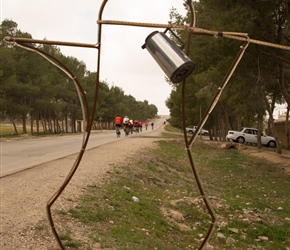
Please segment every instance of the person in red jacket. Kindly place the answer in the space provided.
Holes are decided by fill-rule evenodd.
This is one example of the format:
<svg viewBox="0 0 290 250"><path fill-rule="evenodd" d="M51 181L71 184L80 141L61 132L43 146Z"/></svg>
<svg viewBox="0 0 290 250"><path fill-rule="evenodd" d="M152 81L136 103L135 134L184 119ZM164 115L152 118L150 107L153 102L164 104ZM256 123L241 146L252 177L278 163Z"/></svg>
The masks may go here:
<svg viewBox="0 0 290 250"><path fill-rule="evenodd" d="M121 115L117 115L114 119L114 123L116 127L116 131L117 137L120 137L121 131L120 133L120 129L122 125L123 120L122 119L120 116Z"/></svg>
<svg viewBox="0 0 290 250"><path fill-rule="evenodd" d="M133 125L133 129L135 132L139 132L139 121L138 120L134 120Z"/></svg>
<svg viewBox="0 0 290 250"><path fill-rule="evenodd" d="M139 130L141 133L142 131L142 123L143 122L139 121L139 126L138 124Z"/></svg>

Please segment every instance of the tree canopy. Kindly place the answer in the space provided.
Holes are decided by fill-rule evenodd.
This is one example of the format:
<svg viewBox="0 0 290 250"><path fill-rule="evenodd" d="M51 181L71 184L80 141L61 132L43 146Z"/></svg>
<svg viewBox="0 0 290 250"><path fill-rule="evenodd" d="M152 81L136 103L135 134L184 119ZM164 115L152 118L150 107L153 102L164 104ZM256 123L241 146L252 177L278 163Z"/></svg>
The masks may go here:
<svg viewBox="0 0 290 250"><path fill-rule="evenodd" d="M236 129L242 126L252 126L257 127L267 115L271 118L276 104L285 103L290 107L290 88L289 73L290 51L254 44L250 44L206 124L206 128L215 131L219 131L221 136L225 137L226 132L230 129ZM194 3L196 14L196 27L210 30L246 33L253 39L289 46L289 26L290 2L285 0L227 0L223 1L215 0L201 0ZM221 37L216 38L212 36L198 35L191 35L189 56L195 64L194 72L186 79L185 94L186 125L197 125L200 120L200 115L206 108L211 100L213 95L225 76L242 44L242 42ZM166 102L167 106L170 110L172 126L181 127L181 84L175 86ZM177 24L189 23L189 15L182 17L173 9L171 15L172 23ZM188 41L188 31L177 31L183 41ZM273 128L269 121L268 129Z"/></svg>
<svg viewBox="0 0 290 250"><path fill-rule="evenodd" d="M1 56L0 71L0 87L1 119L8 118L14 123L19 120L22 121L23 128L23 132L26 133L27 121L33 121L28 124L36 122L37 132L31 125L31 133L39 132L40 123L45 133L70 132L77 132L74 125L76 120L82 120L82 111L78 95L71 79L60 70L42 57L30 51L25 50L21 48L5 44L2 39L6 36L14 36L18 37L33 38L30 34L19 30L15 21L6 19L1 24L1 37L0 52ZM132 95L126 95L120 87L112 86L108 82L101 81L100 83L96 113L93 115L97 121L101 117L103 122L112 122L117 113L124 117L126 115L144 121L153 117L157 114L158 110L155 105L149 104L147 100L142 101L136 100ZM90 110L93 105L93 98L95 89L96 77L96 72L91 72L86 69L85 63L71 56L67 56L63 55L58 47L53 45L37 45L37 48L46 52L54 56L69 68L78 79L86 93ZM68 130L68 121L71 121L72 128ZM16 127L14 132L18 133Z"/></svg>

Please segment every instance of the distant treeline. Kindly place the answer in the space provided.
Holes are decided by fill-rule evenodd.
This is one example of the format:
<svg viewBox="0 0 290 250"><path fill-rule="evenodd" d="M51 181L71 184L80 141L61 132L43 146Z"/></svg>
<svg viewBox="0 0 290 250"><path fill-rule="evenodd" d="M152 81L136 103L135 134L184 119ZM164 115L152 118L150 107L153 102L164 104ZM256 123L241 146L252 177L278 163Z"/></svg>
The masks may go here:
<svg viewBox="0 0 290 250"><path fill-rule="evenodd" d="M77 120L83 120L83 115L79 97L73 81L58 68L53 65L42 57L35 53L18 47L5 44L2 39L6 36L32 38L31 34L20 31L16 22L6 19L1 24L1 36L0 52L1 56L0 71L1 86L0 91L1 110L0 111L1 119L9 119L15 126L15 123L21 121L23 128L23 133L27 133L27 123L32 127L29 130L31 134L41 131L48 133L71 132L76 132L76 128ZM106 82L101 82L100 84L96 111L94 115L94 121L99 122L100 117L104 123L112 122L114 118L117 114L123 116L127 115L140 120L150 119L156 115L158 111L157 107L153 104L149 104L147 100L139 101L130 95L126 95L122 89L116 86L111 86ZM31 45L53 56L63 63L76 77L80 83L85 93L89 110L92 109L94 97L96 80L96 72L91 72L87 70L84 62L72 57L63 55L58 47L53 45ZM14 133L18 133L16 125Z"/></svg>

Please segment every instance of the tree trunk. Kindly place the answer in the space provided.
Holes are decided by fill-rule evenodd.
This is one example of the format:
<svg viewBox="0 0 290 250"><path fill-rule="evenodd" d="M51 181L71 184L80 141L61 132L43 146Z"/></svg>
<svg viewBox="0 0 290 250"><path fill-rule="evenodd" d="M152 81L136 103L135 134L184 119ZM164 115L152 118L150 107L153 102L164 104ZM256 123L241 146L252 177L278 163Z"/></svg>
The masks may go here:
<svg viewBox="0 0 290 250"><path fill-rule="evenodd" d="M261 135L263 127L263 120L259 115L258 117L258 128L257 143L257 148L260 149L262 148Z"/></svg>
<svg viewBox="0 0 290 250"><path fill-rule="evenodd" d="M53 129L53 133L56 134L57 132L57 124L55 116L52 120Z"/></svg>
<svg viewBox="0 0 290 250"><path fill-rule="evenodd" d="M72 117L71 120L71 132L74 133L76 132L76 128L75 123L76 122L75 117Z"/></svg>
<svg viewBox="0 0 290 250"><path fill-rule="evenodd" d="M27 134L26 122L27 118L26 120L26 114L22 114L22 120L23 134Z"/></svg>
<svg viewBox="0 0 290 250"><path fill-rule="evenodd" d="M40 112L40 118L42 126L43 132L44 133L46 133L45 120L44 115L43 117L43 112Z"/></svg>
<svg viewBox="0 0 290 250"><path fill-rule="evenodd" d="M15 134L18 135L19 134L17 128L17 127L12 117L8 114L9 118L11 121L13 125Z"/></svg>
<svg viewBox="0 0 290 250"><path fill-rule="evenodd" d="M212 142L213 138L213 129L211 127L209 130L209 138Z"/></svg>
<svg viewBox="0 0 290 250"><path fill-rule="evenodd" d="M219 138L219 141L223 141L223 131L222 133L223 127L222 122L223 120L220 116L219 114L218 123L218 130L219 136L218 134Z"/></svg>
<svg viewBox="0 0 290 250"><path fill-rule="evenodd" d="M30 121L30 130L31 128L30 134L33 135L34 133L33 126L34 120L33 116L33 112L31 112L30 115L31 120Z"/></svg>
<svg viewBox="0 0 290 250"><path fill-rule="evenodd" d="M39 135L39 116L37 116L36 119L36 131Z"/></svg>
<svg viewBox="0 0 290 250"><path fill-rule="evenodd" d="M218 141L217 134L217 127L215 124L213 131L214 129L214 140L217 141Z"/></svg>
<svg viewBox="0 0 290 250"><path fill-rule="evenodd" d="M271 110L268 110L269 114L269 121L270 129L273 134L274 137L276 141L277 146L276 153L278 154L282 154L282 149L281 144L277 135L277 134L274 123L273 115L274 114L269 111Z"/></svg>
<svg viewBox="0 0 290 250"><path fill-rule="evenodd" d="M47 133L47 131L46 118L44 117L42 117L42 124L44 133Z"/></svg>
<svg viewBox="0 0 290 250"><path fill-rule="evenodd" d="M273 112L270 107L269 103L268 105L266 105L268 113L269 113L269 118L268 125L270 130L273 134L274 137L276 141L277 147L276 153L278 154L282 154L282 149L281 144L278 137L274 123ZM267 104L268 102L267 97L265 97L265 100Z"/></svg>
<svg viewBox="0 0 290 250"><path fill-rule="evenodd" d="M224 132L223 137L224 139L222 140L226 141L226 136L229 129L230 131L231 127L228 114L226 110L224 108L223 110L223 116L224 120L223 118L224 128Z"/></svg>
<svg viewBox="0 0 290 250"><path fill-rule="evenodd" d="M48 112L48 119L47 123L48 127L48 131L51 135L52 133L52 125L50 112Z"/></svg>
<svg viewBox="0 0 290 250"><path fill-rule="evenodd" d="M289 129L290 131L289 122L289 114L290 108L288 105L287 107L286 116L285 127L287 142L286 146L287 150L290 150L290 136Z"/></svg>
<svg viewBox="0 0 290 250"><path fill-rule="evenodd" d="M56 124L56 132L59 133L61 132L61 127L58 119L55 120Z"/></svg>
<svg viewBox="0 0 290 250"><path fill-rule="evenodd" d="M61 131L62 133L65 132L64 127L64 120L62 116L61 121Z"/></svg>
<svg viewBox="0 0 290 250"><path fill-rule="evenodd" d="M68 133L68 118L66 113L65 116L65 132Z"/></svg>

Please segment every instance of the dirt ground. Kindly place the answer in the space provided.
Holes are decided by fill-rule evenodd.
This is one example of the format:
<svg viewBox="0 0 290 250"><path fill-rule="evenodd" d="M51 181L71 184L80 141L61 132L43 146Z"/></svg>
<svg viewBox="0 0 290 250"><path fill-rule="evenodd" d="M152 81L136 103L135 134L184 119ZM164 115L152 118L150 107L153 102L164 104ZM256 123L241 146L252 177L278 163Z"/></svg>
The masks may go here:
<svg viewBox="0 0 290 250"><path fill-rule="evenodd" d="M46 203L57 190L63 182L67 174L70 170L76 158L76 154L65 158L47 163L34 168L28 171L25 171L0 179L1 189L1 194L0 235L1 239L0 246L0 250L24 250L28 249L47 250L52 250L59 249L49 227L46 214ZM114 145L110 144L105 145L86 151L78 170L65 190L52 207L52 211L66 209L72 205L71 201L75 200L81 193L83 188L92 183L98 182L101 186L103 179L107 177L107 173L113 166L126 161L128 157L137 157L142 148L153 147L156 145L152 142L162 139L161 134L163 127L155 131L148 137L143 137L139 135L134 135L130 138L130 150L125 150L129 147L124 147L124 140L116 141ZM275 154L273 150L259 150L248 146L238 147L243 153L272 162L276 167L283 169L288 175L290 172L290 156L288 151L287 153L288 157ZM74 236L84 241L89 241L82 233L86 230L75 221L71 221L71 228L75 229ZM63 229L62 221L58 219L57 215L53 212L57 230ZM91 249L100 249L99 244L89 242ZM223 143L212 142L219 147L223 147ZM114 149L112 152L112 145Z"/></svg>
<svg viewBox="0 0 290 250"><path fill-rule="evenodd" d="M245 153L251 156L257 157L263 159L264 159L269 162L271 162L276 166L279 168L283 169L285 172L285 173L290 174L290 156L289 151L284 151L283 155L279 155L275 153L272 153L268 151L247 150L246 150Z"/></svg>
<svg viewBox="0 0 290 250"><path fill-rule="evenodd" d="M276 153L275 151L276 149L265 147L261 148L263 149L258 149L254 146L243 145L235 143L229 143L229 144L233 145L243 153L250 156L258 158L265 161L273 163L273 165L280 169L282 169L286 174L290 174L290 151L284 150L282 150L282 154L281 155ZM221 148L228 146L228 143L224 143L219 142Z"/></svg>
<svg viewBox="0 0 290 250"><path fill-rule="evenodd" d="M0 179L1 190L0 225L0 250L24 250L28 249L39 250L52 250L59 249L49 226L46 213L46 205L48 201L59 188L62 184L73 165L76 159L77 155L72 155L65 158L49 162L28 170L9 176ZM82 189L91 183L99 183L100 186L105 178L107 178L107 171L111 170L113 166L124 163L128 157L137 157L141 149L155 146L154 141L160 140L160 134L163 128L157 129L150 133L150 137L142 137L141 133L129 137L130 143L130 147L128 147L128 139L124 148L124 139L111 143L86 151L78 169L67 187L57 201L53 204L52 209L53 217L58 231L62 231L64 226L54 211L68 209L77 198L82 193ZM86 229L77 225L75 221L71 221L70 228L75 228L74 232L76 237L84 241L82 234ZM89 247L95 250L101 248L96 244Z"/></svg>

